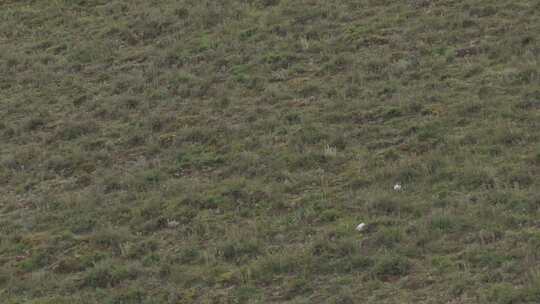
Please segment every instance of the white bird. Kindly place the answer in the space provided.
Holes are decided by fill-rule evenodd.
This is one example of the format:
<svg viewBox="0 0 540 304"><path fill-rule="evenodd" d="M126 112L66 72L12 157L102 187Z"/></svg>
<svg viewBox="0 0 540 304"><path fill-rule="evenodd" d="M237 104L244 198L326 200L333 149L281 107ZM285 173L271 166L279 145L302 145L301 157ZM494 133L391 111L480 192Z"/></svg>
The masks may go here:
<svg viewBox="0 0 540 304"><path fill-rule="evenodd" d="M357 231L363 231L365 229L366 225L365 223L360 223L356 228Z"/></svg>
<svg viewBox="0 0 540 304"><path fill-rule="evenodd" d="M393 188L395 192L396 191L401 191L402 189L402 185L400 183L396 183Z"/></svg>

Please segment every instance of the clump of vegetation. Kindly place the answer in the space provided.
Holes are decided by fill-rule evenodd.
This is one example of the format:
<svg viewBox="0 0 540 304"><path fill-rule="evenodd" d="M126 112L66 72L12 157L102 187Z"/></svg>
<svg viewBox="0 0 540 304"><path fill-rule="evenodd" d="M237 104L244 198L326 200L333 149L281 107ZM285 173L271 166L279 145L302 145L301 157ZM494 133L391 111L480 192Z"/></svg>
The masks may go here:
<svg viewBox="0 0 540 304"><path fill-rule="evenodd" d="M168 0L154 1L132 0L0 1L0 303L354 303L360 300L366 303L539 303L540 195L540 3L532 0L393 1L355 0L332 1L314 0ZM354 230L359 223L367 223L361 231Z"/></svg>

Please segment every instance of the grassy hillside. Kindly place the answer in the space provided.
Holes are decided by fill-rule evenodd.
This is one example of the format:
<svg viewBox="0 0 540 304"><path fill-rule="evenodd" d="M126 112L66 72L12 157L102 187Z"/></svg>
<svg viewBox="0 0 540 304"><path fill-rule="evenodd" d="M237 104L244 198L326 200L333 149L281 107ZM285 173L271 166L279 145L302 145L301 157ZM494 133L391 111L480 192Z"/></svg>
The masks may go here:
<svg viewBox="0 0 540 304"><path fill-rule="evenodd" d="M540 2L533 0L219 0L0 0L0 299L1 303L403 303L540 303ZM368 225L362 232L354 229L361 221ZM397 182L403 190L392 190Z"/></svg>

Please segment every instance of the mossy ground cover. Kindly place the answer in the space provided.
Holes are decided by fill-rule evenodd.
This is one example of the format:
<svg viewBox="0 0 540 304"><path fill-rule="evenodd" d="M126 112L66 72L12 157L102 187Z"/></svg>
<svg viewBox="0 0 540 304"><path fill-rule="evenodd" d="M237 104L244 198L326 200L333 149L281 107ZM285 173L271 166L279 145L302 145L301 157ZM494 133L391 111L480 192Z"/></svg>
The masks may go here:
<svg viewBox="0 0 540 304"><path fill-rule="evenodd" d="M406 0L354 0L334 1L312 0L153 0L58 0L54 1L5 0L0 3L0 303L540 303L540 3L532 0ZM354 228L362 221L368 225L361 233ZM402 191L392 190L395 183L402 183Z"/></svg>

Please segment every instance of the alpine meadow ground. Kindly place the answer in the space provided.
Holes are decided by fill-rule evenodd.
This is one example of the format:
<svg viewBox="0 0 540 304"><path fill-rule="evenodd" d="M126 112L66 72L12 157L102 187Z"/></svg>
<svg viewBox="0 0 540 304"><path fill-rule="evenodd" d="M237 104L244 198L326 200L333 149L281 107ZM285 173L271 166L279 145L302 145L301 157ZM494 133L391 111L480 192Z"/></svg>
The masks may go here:
<svg viewBox="0 0 540 304"><path fill-rule="evenodd" d="M8 304L263 303L354 303L497 304L540 303L540 2L533 0L220 0L0 0L0 302Z"/></svg>

